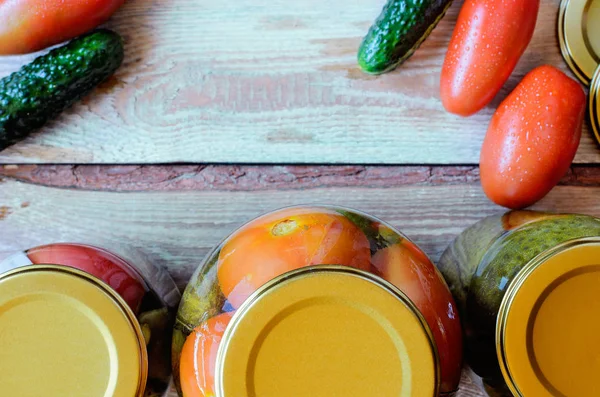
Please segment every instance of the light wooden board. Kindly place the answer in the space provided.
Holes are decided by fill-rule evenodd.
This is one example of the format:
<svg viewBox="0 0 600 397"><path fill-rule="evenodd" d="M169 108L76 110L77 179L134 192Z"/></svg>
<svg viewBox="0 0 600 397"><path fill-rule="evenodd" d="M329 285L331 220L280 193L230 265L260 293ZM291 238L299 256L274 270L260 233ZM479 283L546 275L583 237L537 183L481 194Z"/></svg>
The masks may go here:
<svg viewBox="0 0 600 397"><path fill-rule="evenodd" d="M105 247L119 253L133 253L169 270L177 282L182 288L207 251L235 228L257 215L283 206L304 203L329 203L357 208L386 220L413 238L436 260L447 245L459 232L483 217L503 210L486 200L477 183L466 183L451 185L404 185L392 188L374 187L321 187L298 189L222 191L218 190L121 192L77 190L42 186L24 183L6 178L0 181L0 260L14 252L45 243L64 241L84 242ZM534 208L545 210L577 212L600 216L599 187L560 186ZM462 390L457 397L484 397L478 378L465 371Z"/></svg>
<svg viewBox="0 0 600 397"><path fill-rule="evenodd" d="M209 0L128 0L109 25L126 38L126 62L113 79L40 132L0 154L0 162L111 163L221 162L272 163L316 163L473 164L478 162L480 146L492 111L525 73L538 65L548 63L566 69L557 44L556 21L559 0L543 0L534 39L505 88L492 105L476 116L464 119L445 113L439 99L439 74L448 42L462 1L455 1L448 14L413 58L396 71L379 77L364 76L356 67L356 47L381 9L385 0L236 0L232 2ZM582 163L600 161L600 153L586 129L576 161ZM15 70L33 56L0 58L0 76Z"/></svg>
<svg viewBox="0 0 600 397"><path fill-rule="evenodd" d="M259 214L284 206L308 203L326 203L343 205L362 210L386 220L410 236L437 260L452 238L465 228L485 216L503 211L485 198L478 184L437 185L431 186L408 185L391 188L339 187L332 188L322 187L297 190L225 191L109 192L52 188L17 182L7 179L0 183L0 258L20 249L54 241L82 241L109 247L126 247L138 250L158 265L168 267L181 287L207 252L231 231ZM533 208L566 212L579 212L600 216L599 187L559 186Z"/></svg>

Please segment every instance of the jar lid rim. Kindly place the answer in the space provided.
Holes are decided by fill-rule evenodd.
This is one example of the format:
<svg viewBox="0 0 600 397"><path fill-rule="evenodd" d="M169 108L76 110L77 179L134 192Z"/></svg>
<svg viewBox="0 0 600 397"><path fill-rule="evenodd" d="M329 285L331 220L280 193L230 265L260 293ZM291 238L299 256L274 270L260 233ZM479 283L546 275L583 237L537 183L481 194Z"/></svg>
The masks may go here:
<svg viewBox="0 0 600 397"><path fill-rule="evenodd" d="M108 364L105 383L97 383L99 396L108 390L99 390L108 387L112 388L115 396L128 395L143 396L148 372L148 362L145 341L140 325L133 312L122 297L101 279L75 268L56 264L37 264L15 268L0 275L0 289L4 290L0 302L0 314L12 311L6 320L4 329L18 336L24 326L31 323L31 313L39 315L39 322L46 328L27 331L27 335L33 336L43 344L52 346L41 351L36 361L40 370L51 372L52 362L56 362L56 354L67 349L84 344L91 355L86 359L88 364L96 363L103 368ZM71 368L76 371L82 366L77 357L86 352L63 355L58 376ZM60 376L51 379L47 376L46 381L78 387L80 380L74 378L72 383ZM16 342L15 355L21 350ZM50 358L44 361L44 352ZM32 371L31 376L36 376L37 371ZM134 373L136 377L132 382L131 377ZM53 320L60 315L60 321ZM21 387L16 384L7 387ZM38 386L45 387L42 381ZM43 313L44 308L50 312Z"/></svg>
<svg viewBox="0 0 600 397"><path fill-rule="evenodd" d="M496 320L495 339L497 357L503 377L508 387L515 396L523 397L527 393L522 389L534 387L537 394L547 392L550 396L559 393L553 383L552 375L546 375L540 367L540 361L545 367L544 358L538 358L536 352L541 350L533 348L536 343L542 343L539 336L533 332L535 326L548 329L549 315L540 314L542 306L546 304L546 314L551 304L555 305L556 298L551 295L560 287L564 287L565 283L580 276L586 277L590 274L597 278L600 273L600 262L594 259L600 252L600 237L583 237L561 243L539 254L520 269L510 282L502 299ZM594 249L594 258L586 257L582 259L584 249ZM557 345L564 345L565 340L556 340ZM520 383L519 379L527 379L527 385ZM508 348L517 344L519 349ZM552 316L552 320L556 322L556 316Z"/></svg>
<svg viewBox="0 0 600 397"><path fill-rule="evenodd" d="M437 395L440 385L440 360L433 335L424 317L411 300L399 289L379 276L366 271L346 266L330 265L315 265L288 272L268 282L252 294L240 307L233 316L224 334L217 354L216 375L216 395L222 397L233 382L228 382L234 372L241 376L249 376L248 368L252 367L255 357L249 352L258 346L257 340L261 340L270 324L282 313L290 313L300 303L310 301L318 306L322 300L333 299L339 307L360 305L367 302L364 297L365 291L357 291L354 295L332 288L326 276L334 276L329 279L346 276L346 282L358 280L365 285L375 286L379 293L395 305L395 310L403 310L406 318L411 317L414 331L421 334L421 351L426 350L430 352L430 371L434 380L433 395ZM338 282L344 283L343 279L337 279ZM348 338L353 338L350 330ZM294 296L291 303L288 298ZM354 301L349 303L343 300ZM244 335L243 339L238 335Z"/></svg>

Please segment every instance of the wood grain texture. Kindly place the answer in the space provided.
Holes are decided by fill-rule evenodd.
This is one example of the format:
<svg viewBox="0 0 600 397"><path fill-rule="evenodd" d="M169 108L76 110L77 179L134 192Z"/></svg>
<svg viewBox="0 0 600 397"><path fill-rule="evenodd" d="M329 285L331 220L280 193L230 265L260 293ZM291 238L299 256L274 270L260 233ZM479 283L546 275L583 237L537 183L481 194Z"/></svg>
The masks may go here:
<svg viewBox="0 0 600 397"><path fill-rule="evenodd" d="M389 167L367 167L361 170L371 175L344 186L338 185L335 175L356 174L350 167L276 167L272 169L273 181L240 186L233 180L212 185L201 182L191 190L184 185L165 185L158 181L166 175L192 179L208 168L164 167L20 167L4 167L0 175L0 260L16 251L51 242L74 241L102 246L118 253L132 253L168 269L180 287L184 287L192 272L210 248L238 226L259 214L284 206L305 203L329 203L357 208L386 220L410 236L435 260L460 231L485 216L503 211L484 197L471 168ZM598 169L588 167L574 171L573 175L583 175L584 183L564 181L566 185L555 188L548 197L533 208L542 210L577 212L600 216ZM478 378L466 370L458 397L485 397ZM421 178L431 174L450 175L465 179L452 183L441 183ZM265 175L261 167L232 167L235 173L251 173L253 180L262 180L253 174ZM306 176L316 183L300 182L300 188L293 178L284 183L278 178L288 174ZM57 175L66 175L70 172L78 189L68 189ZM145 189L131 189L131 172ZM100 181L112 179L102 190L86 190L104 186ZM214 173L224 174L229 167L218 167ZM36 184L22 182L14 178L26 180L27 174ZM145 175L147 180L141 182L138 175ZM42 186L52 183L59 187ZM382 174L385 183L380 184Z"/></svg>
<svg viewBox="0 0 600 397"><path fill-rule="evenodd" d="M476 164L487 125L494 108L530 69L546 62L567 70L560 54L556 33L556 22L559 0L543 0L534 38L507 85L490 106L474 117L465 119L445 113L439 99L439 74L448 42L462 1L456 1L438 27L409 61L394 72L378 77L364 75L356 68L356 47L381 9L385 0L307 0L291 2L287 0L237 0L233 2L206 0L129 0L108 24L126 38L126 61L116 75L85 100L65 113L39 133L0 153L0 163L167 163L171 162L405 164ZM578 163L599 162L600 155L590 133L586 130L576 159ZM10 73L33 56L0 58L0 76Z"/></svg>
<svg viewBox="0 0 600 397"><path fill-rule="evenodd" d="M472 166L349 166L284 165L274 166L230 165L176 165L146 166L120 165L108 166L86 165L7 165L0 168L0 174L20 181L52 187L72 188L101 191L133 192L138 191L191 191L196 190L251 191L281 189L290 190L323 187L384 187L410 185L479 184L479 168ZM600 186L600 166L572 166L558 184L574 186Z"/></svg>

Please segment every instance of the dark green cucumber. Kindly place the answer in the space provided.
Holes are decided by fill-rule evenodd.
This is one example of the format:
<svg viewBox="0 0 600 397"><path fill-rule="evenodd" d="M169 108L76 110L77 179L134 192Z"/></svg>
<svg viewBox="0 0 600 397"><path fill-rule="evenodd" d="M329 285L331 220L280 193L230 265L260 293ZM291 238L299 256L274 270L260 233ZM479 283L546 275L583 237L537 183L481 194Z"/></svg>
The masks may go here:
<svg viewBox="0 0 600 397"><path fill-rule="evenodd" d="M372 74L380 74L392 70L411 56L420 45L428 36L442 18L453 0L388 0L380 15L372 26L361 44L358 55L358 64L364 72Z"/></svg>
<svg viewBox="0 0 600 397"><path fill-rule="evenodd" d="M64 46L57 48L38 58L18 71L0 80L0 150L12 145L40 127L87 94L99 84L113 74L122 63L124 55L122 39L117 33L102 29L90 33L75 39Z"/></svg>

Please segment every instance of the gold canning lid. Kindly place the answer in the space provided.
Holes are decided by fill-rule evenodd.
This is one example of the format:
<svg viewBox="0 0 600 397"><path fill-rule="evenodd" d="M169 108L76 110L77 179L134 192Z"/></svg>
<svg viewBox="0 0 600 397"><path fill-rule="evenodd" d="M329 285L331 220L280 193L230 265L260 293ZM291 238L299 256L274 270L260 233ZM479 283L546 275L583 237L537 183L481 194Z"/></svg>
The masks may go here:
<svg viewBox="0 0 600 397"><path fill-rule="evenodd" d="M588 85L600 62L600 0L562 0L560 6L558 22L559 40L562 54L565 61L578 79L586 85Z"/></svg>
<svg viewBox="0 0 600 397"><path fill-rule="evenodd" d="M47 396L138 397L143 396L147 373L147 362L145 346L140 328L134 315L123 300L103 282L79 270L63 266L47 265L33 265L14 270L0 276L0 395L13 396Z"/></svg>
<svg viewBox="0 0 600 397"><path fill-rule="evenodd" d="M268 283L250 297L235 314L225 332L217 355L216 374L216 396L250 396L273 397L287 396L404 397L430 397L439 395L439 362L434 340L425 320L413 304L401 291L377 276L350 267L334 266L314 266L287 273Z"/></svg>
<svg viewBox="0 0 600 397"><path fill-rule="evenodd" d="M597 376L600 372L600 345L597 340L600 333L600 238L586 238L565 243L539 256L525 266L510 284L503 299L497 321L496 336L498 360L505 379L514 396L526 396L547 397L566 396L591 397L600 395L600 385L597 381Z"/></svg>
<svg viewBox="0 0 600 397"><path fill-rule="evenodd" d="M600 104L599 100L600 90L600 67L598 67L594 75L590 84L589 94L588 99L588 112L590 121L590 125L597 141L600 145Z"/></svg>

